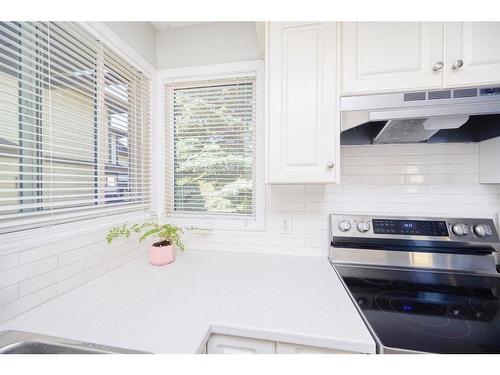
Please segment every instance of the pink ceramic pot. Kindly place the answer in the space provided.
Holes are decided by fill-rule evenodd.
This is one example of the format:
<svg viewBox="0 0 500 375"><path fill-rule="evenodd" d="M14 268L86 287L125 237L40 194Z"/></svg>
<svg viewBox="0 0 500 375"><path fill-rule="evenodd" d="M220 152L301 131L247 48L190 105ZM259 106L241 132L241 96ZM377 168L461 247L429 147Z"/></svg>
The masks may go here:
<svg viewBox="0 0 500 375"><path fill-rule="evenodd" d="M169 244L165 241L154 243L151 247L149 257L150 264L157 266L161 266L169 264L175 260L175 250L173 246Z"/></svg>

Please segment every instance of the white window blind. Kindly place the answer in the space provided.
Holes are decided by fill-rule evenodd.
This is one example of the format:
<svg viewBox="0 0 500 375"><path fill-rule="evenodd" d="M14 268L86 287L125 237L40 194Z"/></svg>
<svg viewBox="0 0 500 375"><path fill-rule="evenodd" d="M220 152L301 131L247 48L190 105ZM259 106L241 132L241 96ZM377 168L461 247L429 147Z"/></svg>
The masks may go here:
<svg viewBox="0 0 500 375"><path fill-rule="evenodd" d="M0 22L0 233L4 233L134 210L147 210L150 205L150 114L149 79L73 22Z"/></svg>
<svg viewBox="0 0 500 375"><path fill-rule="evenodd" d="M248 216L255 216L255 166L256 84L254 75L237 78L170 84L166 85L166 106L167 136L166 159L169 163L167 170L166 202L168 213L197 214L224 214Z"/></svg>

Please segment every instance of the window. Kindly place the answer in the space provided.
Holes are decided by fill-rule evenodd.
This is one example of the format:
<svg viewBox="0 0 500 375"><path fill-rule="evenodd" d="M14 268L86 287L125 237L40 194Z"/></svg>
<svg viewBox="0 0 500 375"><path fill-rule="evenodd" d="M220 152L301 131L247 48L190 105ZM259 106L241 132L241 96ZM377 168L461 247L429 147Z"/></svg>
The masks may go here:
<svg viewBox="0 0 500 375"><path fill-rule="evenodd" d="M0 22L0 233L4 233L135 210L147 210L150 205L150 162L149 158L150 116L149 79L73 22Z"/></svg>
<svg viewBox="0 0 500 375"><path fill-rule="evenodd" d="M166 98L167 126L170 130L167 135L167 161L171 162L167 172L167 212L172 214L223 215L255 217L256 211L256 76L245 76L235 78L167 84L166 89Z"/></svg>

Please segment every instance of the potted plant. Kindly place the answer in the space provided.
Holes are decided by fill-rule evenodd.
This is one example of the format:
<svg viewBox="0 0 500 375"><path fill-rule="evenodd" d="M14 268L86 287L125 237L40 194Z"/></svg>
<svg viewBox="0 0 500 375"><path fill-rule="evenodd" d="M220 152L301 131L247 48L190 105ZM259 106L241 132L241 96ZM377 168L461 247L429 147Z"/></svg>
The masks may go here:
<svg viewBox="0 0 500 375"><path fill-rule="evenodd" d="M129 237L131 233L138 233L143 232L139 239L140 243L150 236L158 237L160 241L153 243L150 249L149 260L152 265L160 266L168 264L174 261L175 257L175 250L173 245L176 245L179 249L184 250L184 245L181 240L182 228L169 224L158 224L147 222L149 223L138 224L134 224L130 226L126 223L121 226L113 227L108 233L106 237L108 244L118 237Z"/></svg>

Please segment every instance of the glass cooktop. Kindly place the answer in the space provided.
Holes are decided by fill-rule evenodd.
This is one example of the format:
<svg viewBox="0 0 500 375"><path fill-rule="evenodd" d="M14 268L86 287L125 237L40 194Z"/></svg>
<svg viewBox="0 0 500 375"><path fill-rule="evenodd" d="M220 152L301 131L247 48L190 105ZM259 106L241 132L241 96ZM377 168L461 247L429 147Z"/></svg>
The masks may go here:
<svg viewBox="0 0 500 375"><path fill-rule="evenodd" d="M413 271L377 269L335 265L362 313L384 347L436 353L500 353L500 277L480 276Z"/></svg>

